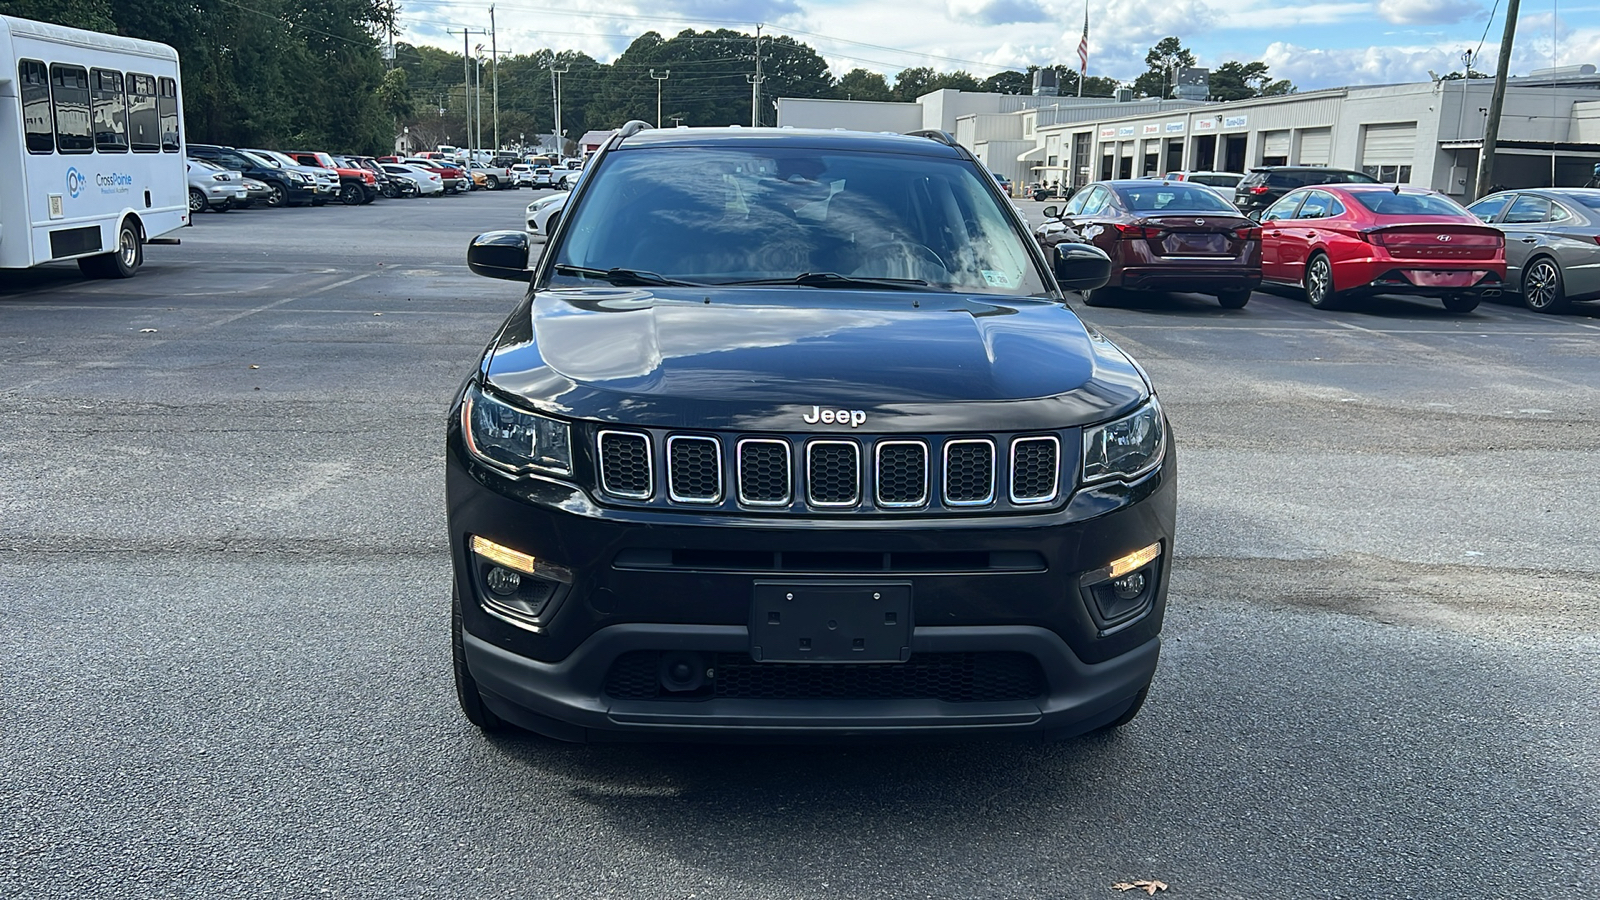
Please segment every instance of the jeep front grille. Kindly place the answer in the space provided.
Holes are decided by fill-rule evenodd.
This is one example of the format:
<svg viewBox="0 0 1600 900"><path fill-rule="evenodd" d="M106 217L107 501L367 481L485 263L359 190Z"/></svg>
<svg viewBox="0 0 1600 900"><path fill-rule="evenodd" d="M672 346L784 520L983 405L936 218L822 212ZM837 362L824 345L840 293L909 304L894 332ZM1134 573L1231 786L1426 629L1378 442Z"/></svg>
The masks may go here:
<svg viewBox="0 0 1600 900"><path fill-rule="evenodd" d="M673 433L664 429L628 430L605 428L598 431L594 472L601 497L628 505L697 507L718 512L748 511L794 513L966 514L1050 509L1068 499L1075 484L1072 474L1078 464L1076 432L1009 435L762 435Z"/></svg>

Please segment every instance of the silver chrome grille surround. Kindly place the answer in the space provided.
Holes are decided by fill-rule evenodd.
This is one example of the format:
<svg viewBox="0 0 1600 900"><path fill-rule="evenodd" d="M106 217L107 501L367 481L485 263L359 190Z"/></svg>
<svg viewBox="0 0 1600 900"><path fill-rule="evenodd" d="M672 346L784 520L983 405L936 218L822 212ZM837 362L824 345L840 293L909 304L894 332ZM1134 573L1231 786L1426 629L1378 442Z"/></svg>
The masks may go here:
<svg viewBox="0 0 1600 900"><path fill-rule="evenodd" d="M1060 495L1060 439L1052 434L1017 438L1011 443L1009 489L1011 503L1018 505L1051 503ZM1042 490L1047 483L1049 490Z"/></svg>
<svg viewBox="0 0 1600 900"><path fill-rule="evenodd" d="M928 445L922 440L889 439L877 442L874 449L874 475L875 499L878 506L885 508L913 508L928 505L930 470Z"/></svg>
<svg viewBox="0 0 1600 900"><path fill-rule="evenodd" d="M716 437L675 435L667 439L667 479L669 496L674 502L699 504L717 504L723 499L723 485L721 443Z"/></svg>
<svg viewBox="0 0 1600 900"><path fill-rule="evenodd" d="M862 475L860 447L854 440L814 439L806 443L807 504L817 508L851 508L860 504L862 497L861 487Z"/></svg>
<svg viewBox="0 0 1600 900"><path fill-rule="evenodd" d="M753 507L786 507L793 502L793 482L790 444L787 440L772 438L749 438L739 440L736 445L737 465L738 500L740 504Z"/></svg>
<svg viewBox="0 0 1600 900"><path fill-rule="evenodd" d="M625 499L646 500L653 496L654 474L651 439L647 434L629 431L603 430L597 435L600 487L605 493Z"/></svg>
<svg viewBox="0 0 1600 900"><path fill-rule="evenodd" d="M991 504L995 498L995 444L988 438L950 440L944 445L943 484L943 500L945 505L955 507L974 507Z"/></svg>

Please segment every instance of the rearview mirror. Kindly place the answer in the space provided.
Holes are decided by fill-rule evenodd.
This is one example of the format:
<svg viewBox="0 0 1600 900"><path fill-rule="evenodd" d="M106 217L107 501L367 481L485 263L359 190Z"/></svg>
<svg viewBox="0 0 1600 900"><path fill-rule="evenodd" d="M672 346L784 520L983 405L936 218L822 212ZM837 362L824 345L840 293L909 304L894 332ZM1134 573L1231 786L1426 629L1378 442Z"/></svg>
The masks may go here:
<svg viewBox="0 0 1600 900"><path fill-rule="evenodd" d="M1104 286L1110 278L1111 262L1107 254L1092 244L1070 243L1055 244L1053 266L1058 284L1063 290L1088 291Z"/></svg>
<svg viewBox="0 0 1600 900"><path fill-rule="evenodd" d="M470 270L476 274L499 279L527 281L529 277L528 266L530 251L530 243L524 231L492 231L477 235L468 246L467 261Z"/></svg>
<svg viewBox="0 0 1600 900"><path fill-rule="evenodd" d="M1043 210L1043 215L1049 218L1058 218L1061 213L1061 207L1053 204L1046 206Z"/></svg>

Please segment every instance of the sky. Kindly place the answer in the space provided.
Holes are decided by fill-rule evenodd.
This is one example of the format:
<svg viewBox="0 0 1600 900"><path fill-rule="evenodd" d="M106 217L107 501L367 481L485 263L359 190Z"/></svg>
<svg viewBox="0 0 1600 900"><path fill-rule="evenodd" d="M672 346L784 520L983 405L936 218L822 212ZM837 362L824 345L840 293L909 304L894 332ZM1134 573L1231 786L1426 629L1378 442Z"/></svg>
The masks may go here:
<svg viewBox="0 0 1600 900"><path fill-rule="evenodd" d="M600 0L496 0L497 47L521 54L543 48L581 51L609 63L638 35L653 30L669 37L685 29L727 28L788 34L822 54L836 77L858 67L880 72L891 81L901 69L924 66L943 71L962 69L982 78L1003 70L1050 63L1075 64L1085 13L1084 0L929 0L918 6L875 0ZM1473 69L1493 72L1504 22L1504 0L1305 0L1088 0L1090 43L1089 74L1130 81L1144 70L1143 56L1156 41L1173 34L1197 56L1198 65L1212 67L1229 60L1266 62L1273 78L1289 78L1300 91L1349 85L1409 82L1462 69L1465 49L1479 52ZM1553 65L1600 64L1600 4L1595 0L1525 0L1521 6L1511 69L1514 75ZM456 49L462 45L446 29L489 28L489 3L454 0L402 0L401 41Z"/></svg>

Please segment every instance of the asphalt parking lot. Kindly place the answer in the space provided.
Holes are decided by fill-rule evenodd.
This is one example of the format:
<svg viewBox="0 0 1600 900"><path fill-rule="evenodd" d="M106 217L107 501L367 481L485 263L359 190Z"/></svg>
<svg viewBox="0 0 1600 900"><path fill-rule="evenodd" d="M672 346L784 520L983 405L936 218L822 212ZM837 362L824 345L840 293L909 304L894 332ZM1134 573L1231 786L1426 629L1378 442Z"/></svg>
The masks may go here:
<svg viewBox="0 0 1600 900"><path fill-rule="evenodd" d="M463 250L476 231L520 227L525 191L323 208L202 214L178 247L147 247L146 268L131 282L83 282L72 265L0 277L0 897L1087 898L1119 896L1112 883L1159 878L1171 898L1571 898L1600 896L1600 527L1600 303L1559 318L1492 301L1467 316L1403 299L1321 314L1294 296L1258 293L1243 311L1221 311L1210 296L1162 295L1080 312L1150 370L1178 436L1182 473L1177 559L1160 673L1143 715L1120 733L1053 745L1010 743L821 747L569 746L529 737L483 737L459 715L450 682L442 462L445 406L522 290L466 272Z"/></svg>

